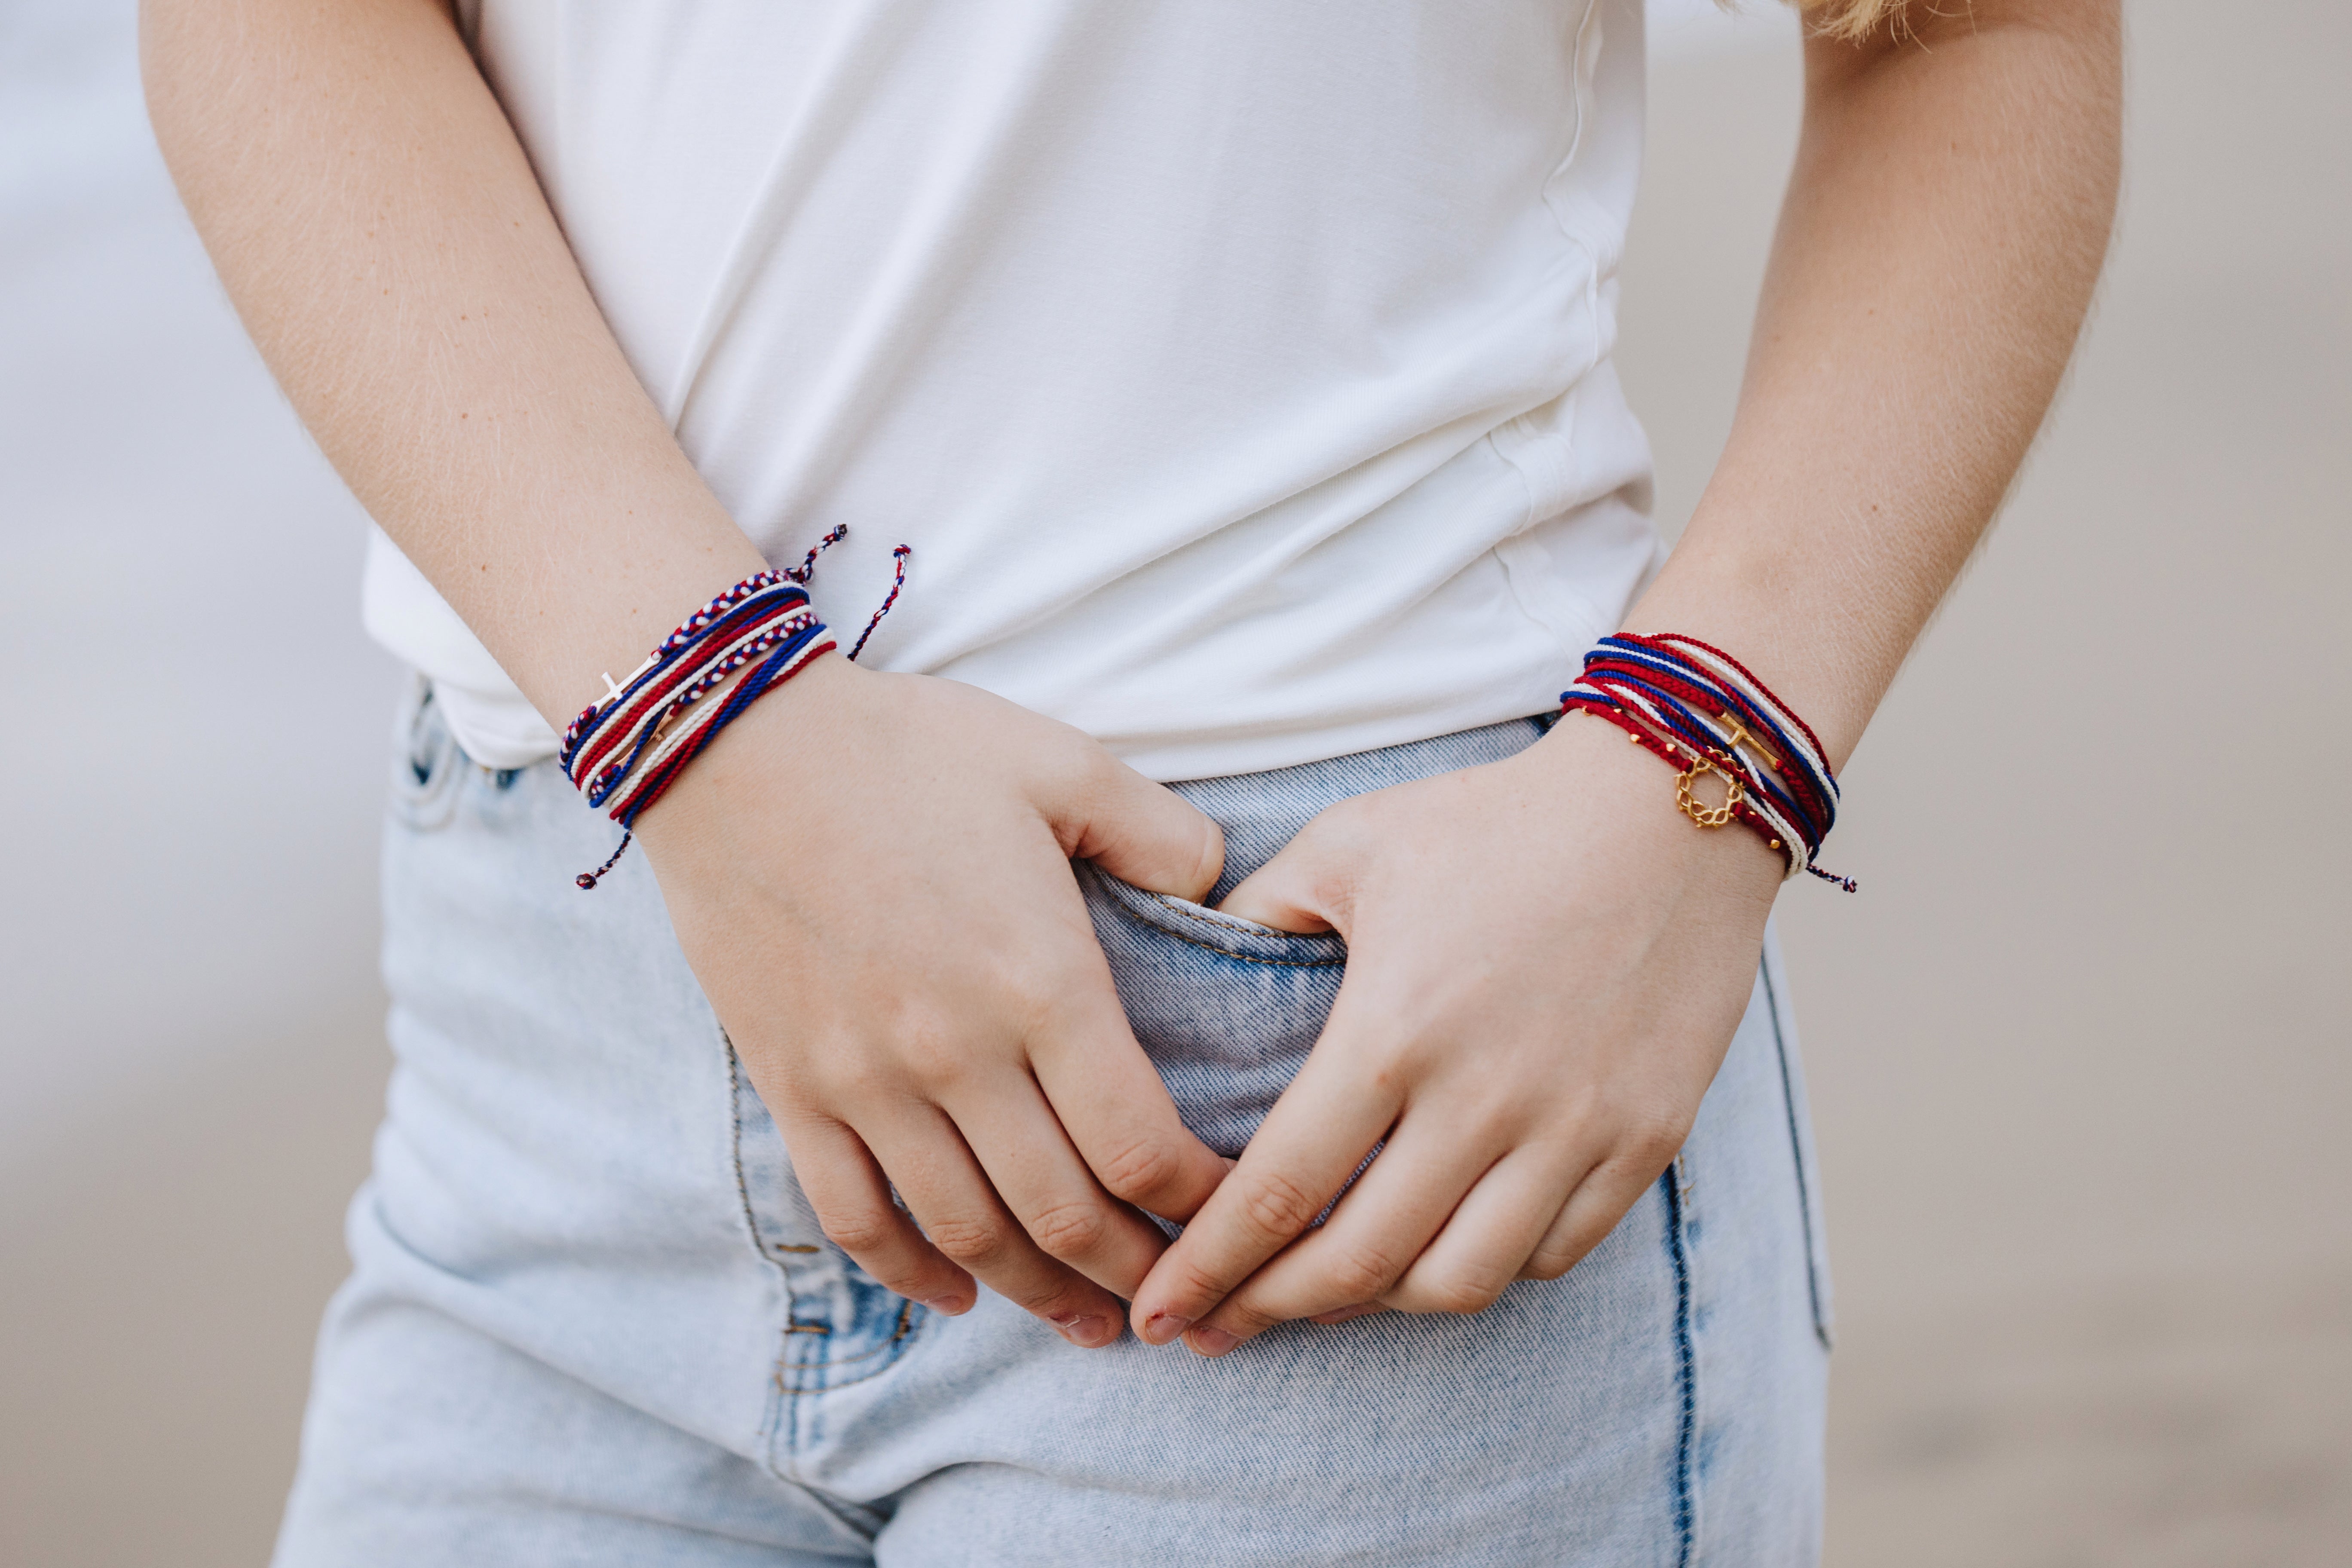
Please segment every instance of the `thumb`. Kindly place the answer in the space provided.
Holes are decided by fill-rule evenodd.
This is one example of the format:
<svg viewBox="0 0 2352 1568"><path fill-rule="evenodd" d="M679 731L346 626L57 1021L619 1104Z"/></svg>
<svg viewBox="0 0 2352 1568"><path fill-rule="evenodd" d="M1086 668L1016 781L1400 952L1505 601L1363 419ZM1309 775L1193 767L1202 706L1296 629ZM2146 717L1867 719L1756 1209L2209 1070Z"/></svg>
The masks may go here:
<svg viewBox="0 0 2352 1568"><path fill-rule="evenodd" d="M1218 906L1219 911L1280 931L1306 934L1340 930L1343 914L1334 892L1341 884L1341 849L1328 835L1316 833L1312 823L1265 864L1237 885Z"/></svg>
<svg viewBox="0 0 2352 1568"><path fill-rule="evenodd" d="M1100 764L1055 826L1070 857L1093 860L1103 871L1139 888L1197 901L1213 887L1223 867L1223 841L1218 824L1181 796L1103 752Z"/></svg>

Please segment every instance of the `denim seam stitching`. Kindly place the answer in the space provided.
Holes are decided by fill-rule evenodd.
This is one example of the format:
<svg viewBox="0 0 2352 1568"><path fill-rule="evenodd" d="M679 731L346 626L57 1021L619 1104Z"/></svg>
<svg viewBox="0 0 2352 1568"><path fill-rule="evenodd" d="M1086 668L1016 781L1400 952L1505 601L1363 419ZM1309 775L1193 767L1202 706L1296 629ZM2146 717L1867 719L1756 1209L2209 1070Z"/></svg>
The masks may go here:
<svg viewBox="0 0 2352 1568"><path fill-rule="evenodd" d="M1307 933L1287 932L1228 915L1220 917L1213 911L1198 910L1162 894L1144 890L1146 896L1161 910L1217 931L1233 933L1233 927L1238 925L1253 928L1237 934L1256 936L1263 940L1316 940L1329 933Z"/></svg>
<svg viewBox="0 0 2352 1568"><path fill-rule="evenodd" d="M1122 913L1137 924L1143 925L1193 945L1245 962L1285 967L1337 967L1345 965L1345 957L1313 960L1286 960L1248 953L1202 940L1156 921L1127 901L1114 898ZM1225 929L1217 921L1202 918L1143 889L1136 890L1151 901L1156 910L1219 930ZM1298 940L1318 940L1315 935L1302 933L1276 933Z"/></svg>
<svg viewBox="0 0 2352 1568"><path fill-rule="evenodd" d="M1094 874L1101 881L1118 910L1132 923L1150 929L1198 947L1244 962L1284 967L1343 967L1347 956L1315 960L1288 960L1252 954L1197 938L1154 917L1158 914L1180 917L1221 931L1228 930L1220 921L1189 910L1162 895L1135 888L1097 870ZM1323 933L1272 933L1272 940L1325 941ZM1149 908L1138 908L1139 900Z"/></svg>
<svg viewBox="0 0 2352 1568"><path fill-rule="evenodd" d="M827 1371L880 1356L890 1355L912 1337L916 1331L913 1314L914 1302L903 1297L899 1326L883 1344L848 1355L806 1362L783 1362L780 1363L783 1371L810 1370ZM857 1377L837 1382L828 1379L821 1388L803 1392L826 1392L864 1381L887 1369L887 1364L861 1373Z"/></svg>
<svg viewBox="0 0 2352 1568"><path fill-rule="evenodd" d="M1692 1325L1692 1286L1690 1263L1684 1230L1681 1190L1674 1166L1659 1178L1665 1203L1666 1244L1675 1282L1675 1335L1680 1404L1674 1489L1674 1518L1677 1539L1676 1568L1690 1568L1696 1537L1693 1469L1696 1418L1696 1358Z"/></svg>
<svg viewBox="0 0 2352 1568"><path fill-rule="evenodd" d="M1785 1037L1782 1030L1780 1003L1768 964L1759 963L1759 975L1764 984L1774 1038L1799 1198L1801 1226L1804 1240L1806 1277L1816 1337L1825 1350L1831 1348L1832 1337L1822 1308L1818 1246L1813 1227L1811 1185L1807 1172Z"/></svg>
<svg viewBox="0 0 2352 1568"><path fill-rule="evenodd" d="M808 1387L787 1383L787 1391L795 1394L824 1394L852 1387L882 1375L891 1370L899 1357L899 1353L889 1353L887 1359L856 1376L838 1380L827 1378L817 1386ZM909 1336L896 1337L887 1345L836 1363L797 1363L797 1370L830 1371L834 1366L889 1352L901 1352ZM787 1363L787 1371L795 1369L793 1363Z"/></svg>
<svg viewBox="0 0 2352 1568"><path fill-rule="evenodd" d="M723 1025L719 1031L728 1059L730 1120L730 1160L741 1212L754 1256L775 1272L785 1298L784 1330L779 1334L770 1384L785 1409L773 1412L765 1423L773 1436L785 1437L788 1457L797 1424L785 1378L791 1326L797 1317L797 1298L788 1268L768 1255L750 1196L742 1156L741 1062ZM777 1461L772 1441L767 1468L781 1479L798 1483Z"/></svg>
<svg viewBox="0 0 2352 1568"><path fill-rule="evenodd" d="M1186 943L1245 962L1281 967L1341 967L1348 962L1343 958L1315 960L1282 960L1234 951L1145 919L1129 910L1131 919Z"/></svg>

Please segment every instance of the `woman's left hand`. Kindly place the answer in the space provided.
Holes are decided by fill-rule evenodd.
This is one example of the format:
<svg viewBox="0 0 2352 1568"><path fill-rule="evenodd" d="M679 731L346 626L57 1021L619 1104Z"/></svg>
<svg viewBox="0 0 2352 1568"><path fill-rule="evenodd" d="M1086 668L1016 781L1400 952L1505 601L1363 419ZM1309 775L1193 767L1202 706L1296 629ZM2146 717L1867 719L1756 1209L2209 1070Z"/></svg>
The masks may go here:
<svg viewBox="0 0 2352 1568"><path fill-rule="evenodd" d="M1508 761L1378 791L1332 805L1223 901L1224 911L1289 931L1339 930L1349 943L1349 971L1320 1040L1239 1162L1138 1289L1130 1316L1141 1338L1217 1355L1279 1321L1310 1317L1328 1322L1378 1309L1466 1313L1484 1310L1516 1279L1557 1279L1608 1234L1679 1151L1749 999L1782 858L1743 826L1702 831L1675 809L1673 773L1606 721L1579 716ZM1308 1227L1377 1145L1381 1152L1320 1227Z"/></svg>

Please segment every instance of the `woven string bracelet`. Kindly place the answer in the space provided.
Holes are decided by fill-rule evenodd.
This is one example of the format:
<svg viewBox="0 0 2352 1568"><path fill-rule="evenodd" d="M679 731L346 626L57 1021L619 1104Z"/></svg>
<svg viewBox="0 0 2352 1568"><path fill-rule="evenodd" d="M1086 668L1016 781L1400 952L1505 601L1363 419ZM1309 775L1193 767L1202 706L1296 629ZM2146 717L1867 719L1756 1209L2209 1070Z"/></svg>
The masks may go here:
<svg viewBox="0 0 2352 1568"><path fill-rule="evenodd" d="M844 525L822 537L799 567L764 571L730 586L682 623L622 682L605 675L606 695L574 719L561 739L557 761L591 805L603 809L625 829L620 845L603 865L574 879L583 890L593 889L633 843L635 822L725 727L757 700L837 647L813 609L805 588L820 554L847 533ZM894 582L888 596L871 617L849 657L856 658L904 586L908 547L901 544L894 552ZM754 666L715 703L702 701L748 666Z"/></svg>
<svg viewBox="0 0 2352 1568"><path fill-rule="evenodd" d="M1615 725L1677 770L1676 805L1695 824L1710 829L1740 821L1786 857L1790 879L1805 871L1854 892L1858 883L1816 866L1814 858L1835 819L1840 790L1820 741L1810 727L1736 658L1707 643L1676 634L1621 634L1604 639L1585 657L1583 673L1561 697L1563 715L1585 710ZM1706 773L1719 779L1726 797L1717 805L1702 803L1696 786Z"/></svg>

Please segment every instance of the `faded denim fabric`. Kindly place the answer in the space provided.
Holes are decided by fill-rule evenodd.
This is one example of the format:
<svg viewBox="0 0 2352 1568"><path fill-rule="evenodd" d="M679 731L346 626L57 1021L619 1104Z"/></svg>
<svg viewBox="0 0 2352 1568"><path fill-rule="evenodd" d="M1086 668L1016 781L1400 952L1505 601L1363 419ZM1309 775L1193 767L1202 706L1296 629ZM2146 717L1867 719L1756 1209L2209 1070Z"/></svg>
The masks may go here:
<svg viewBox="0 0 2352 1568"><path fill-rule="evenodd" d="M1378 1315L1332 1328L1289 1324L1213 1363L1135 1342L1082 1352L995 1296L950 1320L889 1293L824 1239L771 1121L685 964L643 858L627 858L592 897L571 883L614 842L551 763L493 773L458 752L424 696L405 728L384 855L385 959L396 1066L373 1173L349 1214L354 1274L329 1309L278 1565L887 1563L891 1564L1808 1564L1818 1559L1828 1296L1803 1093L1777 949L1769 948L1752 1002L1682 1158L1595 1252L1559 1282L1521 1282L1476 1317ZM1236 1152L1310 1049L1344 972L1339 939L1287 935L1129 888L1081 866L1079 877L1131 1018L1192 1126L1215 1147ZM1230 886L1338 798L1513 753L1543 730L1525 721L1276 772L1176 785L1227 829Z"/></svg>

